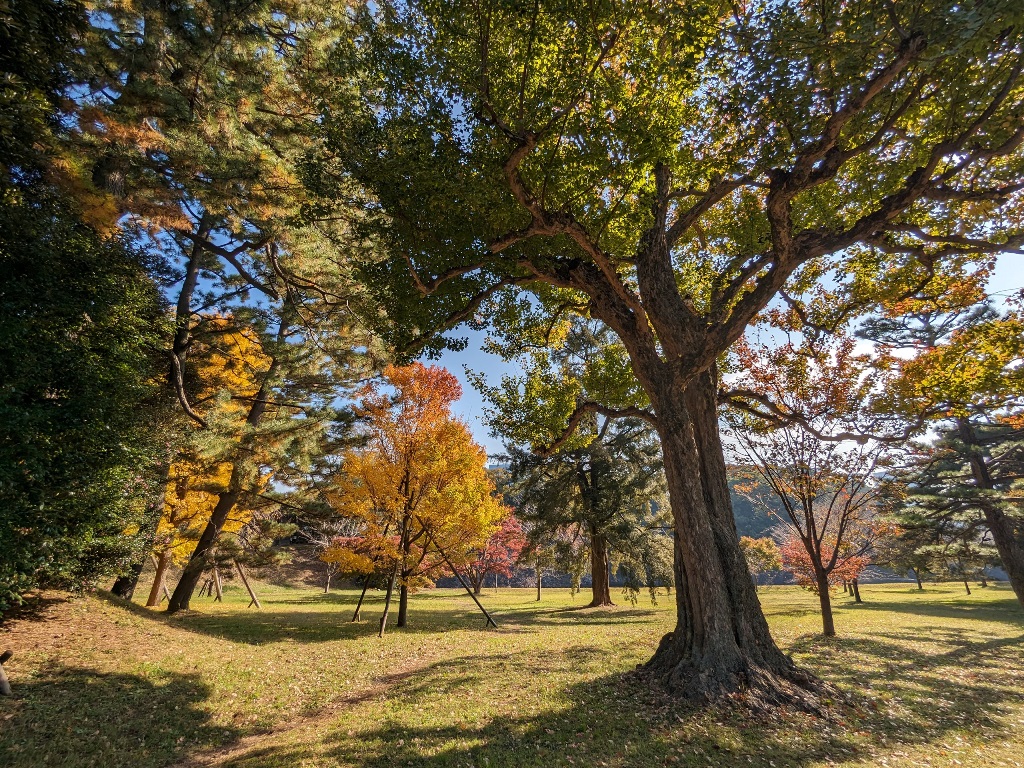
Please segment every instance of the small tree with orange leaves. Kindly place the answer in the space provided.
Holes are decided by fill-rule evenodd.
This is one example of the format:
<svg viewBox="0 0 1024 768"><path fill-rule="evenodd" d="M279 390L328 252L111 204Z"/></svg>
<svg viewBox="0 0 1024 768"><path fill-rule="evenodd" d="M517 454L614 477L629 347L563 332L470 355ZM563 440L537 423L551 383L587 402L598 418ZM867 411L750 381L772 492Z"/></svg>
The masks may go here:
<svg viewBox="0 0 1024 768"><path fill-rule="evenodd" d="M387 366L380 382L364 386L355 414L361 419L365 440L362 446L346 451L331 500L342 515L359 520L361 535L345 540L322 557L345 562L347 571L368 574L383 571L388 577L388 594L381 623L381 633L386 625L392 590L397 585L400 591L397 627L406 626L409 593L429 585L450 567L461 568L471 561L508 511L494 497L494 486L486 471L486 452L472 440L467 426L451 415L450 405L462 395L458 380L444 368L416 363L406 367Z"/></svg>

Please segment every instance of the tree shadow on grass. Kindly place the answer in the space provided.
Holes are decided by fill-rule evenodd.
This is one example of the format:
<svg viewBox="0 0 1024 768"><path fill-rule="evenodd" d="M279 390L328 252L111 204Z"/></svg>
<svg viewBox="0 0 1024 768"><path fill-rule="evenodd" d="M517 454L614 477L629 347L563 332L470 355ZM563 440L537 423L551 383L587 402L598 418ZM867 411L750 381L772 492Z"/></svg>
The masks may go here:
<svg viewBox="0 0 1024 768"><path fill-rule="evenodd" d="M350 621L359 597L350 593L318 594L296 598L277 599L267 596L262 609L246 609L243 616L237 612L204 612L202 603L195 604L195 610L171 616L164 611L146 608L106 593L98 593L101 599L146 619L244 644L262 644L288 641L300 643L319 643L354 639L377 635L385 595L378 592L369 592L364 602L360 622ZM608 609L585 610L583 606L538 609L530 605L525 607L514 606L490 611L499 625L498 631L516 634L536 632L553 625L595 625L655 623L661 620L654 609L616 607ZM410 599L408 626L396 628L397 600L393 600L387 633L432 634L449 631L485 629L486 620L467 595L420 593ZM284 610L275 610L274 606L290 606ZM291 606L308 607L308 610L296 610ZM430 609L417 611L418 606Z"/></svg>
<svg viewBox="0 0 1024 768"><path fill-rule="evenodd" d="M951 597L943 602L930 601L917 603L904 600L895 601L881 600L865 595L865 603L841 603L833 606L843 611L878 611L950 619L963 619L999 622L1024 628L1024 608L1012 596L1005 599L972 602L970 597Z"/></svg>
<svg viewBox="0 0 1024 768"><path fill-rule="evenodd" d="M0 765L11 768L100 766L104 768L160 768L174 763L190 748L217 746L238 737L237 730L211 726L208 713L199 705L210 696L210 689L195 676L164 673L148 678L122 674L101 674L85 668L47 669L30 678L14 681L15 697L0 701Z"/></svg>
<svg viewBox="0 0 1024 768"><path fill-rule="evenodd" d="M821 762L861 760L876 765L877 751L940 743L950 735L972 730L991 740L1009 727L1002 719L1012 705L1024 705L1020 680L1006 674L1008 668L1024 670L1019 645L1024 636L976 642L954 631L936 641L954 646L936 654L915 650L910 633L850 640L801 639L794 650L807 654L806 662L851 694L854 704L839 708L830 722L794 712L779 712L775 719L728 707L705 712L685 709L631 673L600 674L607 650L583 647L554 650L542 657L527 653L499 657L473 656L433 664L404 676L377 696L343 712L345 716L322 716L312 737L268 739L255 743L220 764L234 768L274 768L307 760L316 765L344 764L367 768L413 766L417 768L484 767L712 765L728 768L753 765L798 768ZM535 690L515 676L528 667L538 680L560 688L554 704L530 711ZM496 696L495 707L475 706L481 696Z"/></svg>

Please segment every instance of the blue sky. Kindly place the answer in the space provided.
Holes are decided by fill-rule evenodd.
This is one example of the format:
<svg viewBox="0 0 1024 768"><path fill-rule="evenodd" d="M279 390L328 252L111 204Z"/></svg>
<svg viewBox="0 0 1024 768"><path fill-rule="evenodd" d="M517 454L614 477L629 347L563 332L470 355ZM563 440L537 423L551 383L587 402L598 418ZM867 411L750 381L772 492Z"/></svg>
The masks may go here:
<svg viewBox="0 0 1024 768"><path fill-rule="evenodd" d="M489 383L496 384L503 373L516 373L518 368L505 362L500 357L483 352L481 348L487 332L473 331L463 327L451 335L469 338L469 343L465 350L458 352L447 352L435 363L443 366L457 376L463 387L463 396L452 410L465 420L471 429L477 442L484 446L489 454L501 453L503 449L501 442L490 436L483 422L484 406L482 398L469 382L465 374L465 368L484 373ZM989 287L998 304L1000 297L1009 297L1024 288L1024 256L1007 254L1000 258Z"/></svg>

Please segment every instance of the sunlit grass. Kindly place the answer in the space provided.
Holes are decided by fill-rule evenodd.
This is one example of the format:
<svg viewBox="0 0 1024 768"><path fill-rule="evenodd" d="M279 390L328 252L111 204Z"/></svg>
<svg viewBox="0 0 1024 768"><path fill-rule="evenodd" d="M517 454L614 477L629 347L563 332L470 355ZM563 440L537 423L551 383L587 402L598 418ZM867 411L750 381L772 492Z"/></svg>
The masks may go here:
<svg viewBox="0 0 1024 768"><path fill-rule="evenodd" d="M196 598L194 614L169 619L163 614L101 596L54 602L44 607L41 621L15 620L0 629L0 645L16 652L8 667L16 696L0 702L0 765L24 768L43 766L112 766L222 765L250 768L334 766L631 766L1020 765L1024 749L1024 647L1024 613L1001 584L967 596L955 585L929 586L923 594L905 585L862 587L863 606L837 596L837 640L822 640L814 595L789 587L770 587L760 594L775 636L797 661L843 688L857 702L828 721L787 713L771 721L728 710L694 713L669 705L626 674L648 658L675 616L672 599L582 610L588 596L550 589L538 604L531 589L487 591L482 599L501 627L490 631L470 598L454 590L435 590L412 598L409 627L376 638L382 595L372 593L360 624L349 621L357 594L259 585L263 610L247 609L248 596L229 586L223 604Z"/></svg>

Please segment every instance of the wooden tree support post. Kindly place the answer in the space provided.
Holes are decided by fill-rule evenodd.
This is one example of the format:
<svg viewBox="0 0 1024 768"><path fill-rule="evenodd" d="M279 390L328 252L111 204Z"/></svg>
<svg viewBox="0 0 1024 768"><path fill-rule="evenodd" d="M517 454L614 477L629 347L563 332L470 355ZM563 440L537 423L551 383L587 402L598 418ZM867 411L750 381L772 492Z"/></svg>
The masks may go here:
<svg viewBox="0 0 1024 768"><path fill-rule="evenodd" d="M218 602L223 602L222 596L223 594L221 576L220 578L219 569L215 566L213 570L214 586L216 592L215 601Z"/></svg>
<svg viewBox="0 0 1024 768"><path fill-rule="evenodd" d="M373 575L371 571L364 581L360 597L351 620L353 622L359 622L361 615L361 608Z"/></svg>
<svg viewBox="0 0 1024 768"><path fill-rule="evenodd" d="M258 609L262 608L260 601L253 590L242 566L240 562L236 560L234 562L240 577L250 596L251 600L247 607L252 607L254 604Z"/></svg>
<svg viewBox="0 0 1024 768"><path fill-rule="evenodd" d="M420 524L426 532L429 540L432 542L444 561L485 616L486 620L485 626L499 627L480 602L470 587L448 558L446 554L437 543L429 529L424 525L421 519Z"/></svg>
<svg viewBox="0 0 1024 768"><path fill-rule="evenodd" d="M0 695L7 696L12 696L12 691L3 666L13 655L12 651L8 650L0 654Z"/></svg>
<svg viewBox="0 0 1024 768"><path fill-rule="evenodd" d="M165 598L169 602L171 598L171 594L165 582L162 586L162 590L163 594L161 598L161 603Z"/></svg>

